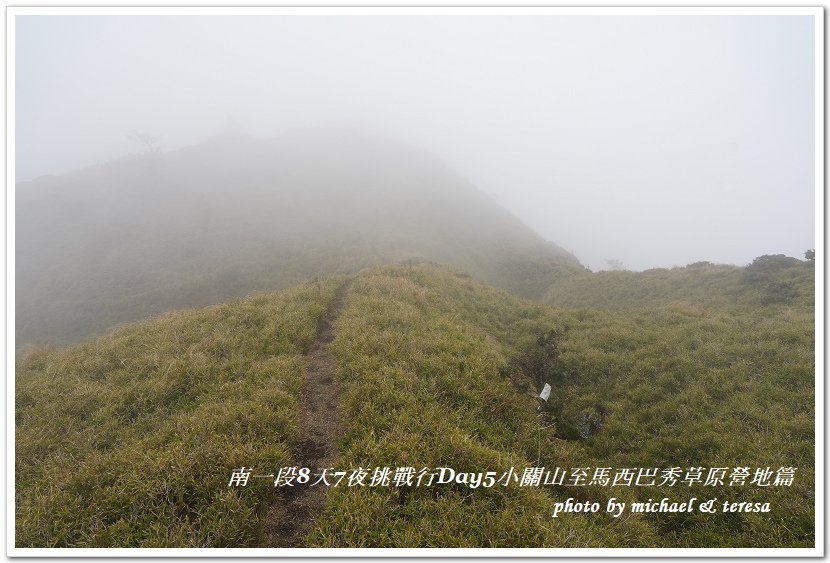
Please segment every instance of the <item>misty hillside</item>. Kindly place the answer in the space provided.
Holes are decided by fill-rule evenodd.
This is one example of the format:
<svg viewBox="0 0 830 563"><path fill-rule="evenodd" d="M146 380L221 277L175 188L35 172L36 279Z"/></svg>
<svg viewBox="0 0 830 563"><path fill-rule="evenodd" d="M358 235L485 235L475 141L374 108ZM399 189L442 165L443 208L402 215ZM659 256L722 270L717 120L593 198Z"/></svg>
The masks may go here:
<svg viewBox="0 0 830 563"><path fill-rule="evenodd" d="M541 298L556 271L582 269L575 257L544 240L432 155L364 132L333 130L297 132L267 142L240 135L225 135L196 146L169 153L151 151L75 172L16 184L16 343L71 343L123 322L127 322L171 309L215 303L253 291L283 287L321 275L355 272L366 266L415 258L458 266L483 281L527 297Z"/></svg>
<svg viewBox="0 0 830 563"><path fill-rule="evenodd" d="M764 255L756 258L745 267L698 262L684 267L650 269L642 272L620 271L605 271L593 273L586 270L555 278L542 300L554 305L575 308L632 309L673 306L727 310L738 312L753 309L760 313L771 307L780 306L809 310L814 307L816 278L814 260L800 260L782 255Z"/></svg>
<svg viewBox="0 0 830 563"><path fill-rule="evenodd" d="M322 279L278 292L251 296L205 309L173 312L122 328L73 348L35 351L18 360L16 375L16 546L50 547L802 547L815 545L814 404L814 314L809 307L748 308L737 311L563 309L523 300L444 268L385 266L353 276ZM470 488L461 482L427 486L326 487L296 489L290 498L268 478L253 478L246 487L228 486L233 470L245 465L264 475L288 466L348 469L384 466L506 472L510 468L586 468L588 478L599 468L667 467L744 467L798 467L792 486L716 485L610 486L592 482ZM607 514L566 514L551 520L551 506L566 499L601 500L610 496L625 502L716 497L722 501L771 503L770 513L633 513L617 519ZM336 391L322 413L313 409L321 369L331 379L323 385ZM549 402L541 407L534 397L545 382L553 388ZM292 498L317 507L315 511L291 512ZM325 462L313 452L328 450Z"/></svg>

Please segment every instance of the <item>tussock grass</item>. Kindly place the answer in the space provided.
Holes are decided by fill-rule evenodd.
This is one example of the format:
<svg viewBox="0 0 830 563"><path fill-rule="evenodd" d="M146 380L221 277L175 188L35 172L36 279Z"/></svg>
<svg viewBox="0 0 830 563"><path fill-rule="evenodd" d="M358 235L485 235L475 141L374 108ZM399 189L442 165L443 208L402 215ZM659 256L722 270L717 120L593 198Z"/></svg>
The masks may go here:
<svg viewBox="0 0 830 563"><path fill-rule="evenodd" d="M578 451L574 445L554 438L551 433L540 434L535 399L518 391L508 378L499 375L513 353L555 319L544 308L472 282L449 271L429 268L382 268L356 280L337 325L334 352L338 361L338 375L348 386L343 405L348 424L341 451L344 467L429 467L446 466L465 471L499 471L547 462L570 463ZM514 487L470 490L460 485L442 485L427 489L331 489L327 510L309 539L313 545L327 546L500 547L616 545L648 545L649 533L635 518L621 526L602 526L588 518L550 519L552 490Z"/></svg>
<svg viewBox="0 0 830 563"><path fill-rule="evenodd" d="M290 463L290 443L297 433L297 397L302 387L303 355L314 338L317 322L336 290L336 280L306 284L282 293L258 295L202 310L175 312L118 330L107 337L66 350L43 350L30 354L18 363L16 374L16 546L157 547L248 546L256 542L258 520L270 492L269 487L226 488L231 469L244 466L270 470Z"/></svg>
<svg viewBox="0 0 830 563"><path fill-rule="evenodd" d="M344 390L341 401L344 430L337 469L448 466L460 471L505 471L509 466L582 467L799 467L792 488L686 486L641 488L587 486L469 489L459 484L421 488L332 488L307 544L326 547L797 547L814 545L814 317L808 268L798 264L747 277L740 269L710 272L724 284L700 290L680 282L676 294L645 300L645 292L606 308L604 283L580 288L580 307L551 306L524 300L474 282L461 272L430 266L388 266L366 270L355 278L337 321L331 349ZM38 350L21 360L17 369L16 544L22 546L256 546L258 529L274 490L269 485L228 491L229 470L242 465L273 468L291 464L304 360L318 321L340 282L332 279L199 311L177 312L119 330L109 336L66 350ZM571 497L603 503L611 496L626 502L666 497L679 501L692 497L772 503L770 514L627 514L617 520L604 514L550 516L553 502ZM544 374L533 373L533 362L515 361L539 353L538 336L556 333L557 354ZM547 411L539 413L535 398L541 375L554 386ZM579 434L586 413L600 413L601 427ZM614 278L621 297L636 280L624 272ZM787 283L782 301L764 299Z"/></svg>
<svg viewBox="0 0 830 563"><path fill-rule="evenodd" d="M339 321L334 345L340 378L348 385L344 405L348 425L342 448L344 466L448 466L467 471L505 470L508 466L587 467L647 467L798 466L795 486L772 489L715 487L607 488L596 486L478 490L450 486L401 492L393 489L331 489L327 511L310 538L315 546L471 546L666 547L809 546L814 544L813 327L810 295L790 306L731 308L727 310L671 301L661 307L616 310L551 308L518 299L447 270L417 267L391 267L375 270L356 281ZM692 497L772 503L772 514L627 515L617 520L601 514L548 517L553 501L571 497L604 503L611 495L628 503L666 496L679 501ZM536 337L553 328L560 333L561 354L551 375L554 385L551 403L555 418L540 419L535 402L523 390L538 391L536 381L502 375L514 368L510 360L533 348ZM599 406L607 413L600 431L582 440L560 440L556 431Z"/></svg>

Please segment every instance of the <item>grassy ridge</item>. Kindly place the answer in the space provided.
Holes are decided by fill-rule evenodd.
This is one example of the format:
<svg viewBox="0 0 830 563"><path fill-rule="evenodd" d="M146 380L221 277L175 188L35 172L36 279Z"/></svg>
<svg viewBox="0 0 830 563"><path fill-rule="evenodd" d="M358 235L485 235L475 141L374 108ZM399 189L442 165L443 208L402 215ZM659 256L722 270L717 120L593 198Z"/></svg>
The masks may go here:
<svg viewBox="0 0 830 563"><path fill-rule="evenodd" d="M814 545L814 318L809 270L804 264L761 272L730 272L729 284L745 286L740 300L712 295L708 305L689 298L615 309L554 307L519 299L444 268L400 266L379 267L356 276L335 327L336 376L345 384L342 402L345 430L337 469L448 466L467 471L502 471L511 467L799 467L792 488L678 486L658 488L579 486L476 489L453 484L429 488L330 488L326 508L308 539L309 545L329 547L421 546L512 547L793 547ZM273 492L266 486L228 492L228 469L242 465L275 468L290 462L304 357L318 319L337 287L336 281L307 284L286 292L250 298L207 310L170 314L71 349L30 354L17 369L17 545L77 545L208 546L254 545L263 507ZM681 501L691 496L772 503L770 514L624 515L568 515L550 519L552 503L569 497L602 502L612 496L628 502L666 496ZM542 379L554 386L548 409L540 414L532 396ZM759 304L770 284L787 284L784 301Z"/></svg>
<svg viewBox="0 0 830 563"><path fill-rule="evenodd" d="M517 391L508 379L497 375L519 343L548 321L542 308L440 270L419 268L385 268L356 280L337 325L334 347L339 376L349 389L343 404L348 426L341 450L342 467L409 466L416 468L446 466L468 471L500 471L537 462L539 438L535 399ZM649 544L649 533L634 521L618 527L601 526L598 521L578 518L558 527L548 518L553 497L541 489L494 488L471 491L462 485L445 485L434 488L332 488L328 508L310 539L312 545L331 547L355 546L368 547L509 547ZM561 460L573 455L572 445L542 435L545 456Z"/></svg>
<svg viewBox="0 0 830 563"><path fill-rule="evenodd" d="M522 301L440 270L391 268L357 282L338 325L337 350L341 376L350 389L345 405L350 427L344 443L344 462L353 466L450 466L473 471L503 469L508 466L613 467L680 467L798 466L797 483L791 488L716 487L640 488L565 487L543 490L468 491L464 487L402 493L387 489L337 490L311 541L324 546L683 546L809 546L814 543L813 316L811 308L747 309L742 316L674 305L645 311L618 311L553 309ZM666 496L681 501L691 497L772 503L773 514L696 514L683 520L674 515L631 515L617 521L601 516L547 517L554 498L605 501L610 495L629 502ZM541 431L534 403L520 389L536 388L525 372L509 380L499 375L514 370L509 360L533 350L536 338L552 328L560 333L561 354L545 378L554 385L548 429ZM579 422L599 408L603 418L602 431L576 440Z"/></svg>
<svg viewBox="0 0 830 563"><path fill-rule="evenodd" d="M815 291L815 276L813 263L777 255L760 257L746 267L719 265L703 262L670 269L658 268L641 272L619 271L593 272L572 270L571 275L557 276L543 298L545 302L555 305L574 308L625 309L674 305L679 306L710 307L751 314L770 304L784 304L801 308L812 308Z"/></svg>
<svg viewBox="0 0 830 563"><path fill-rule="evenodd" d="M305 350L313 339L317 323L337 285L329 281L309 284L278 294L254 296L209 309L175 312L116 331L110 335L72 349L32 353L19 363L16 373L16 545L43 547L172 547L247 546L256 541L258 520L269 489L231 490L226 487L230 469L244 465L259 468L274 468L291 462L290 443L297 432L297 397L302 385Z"/></svg>

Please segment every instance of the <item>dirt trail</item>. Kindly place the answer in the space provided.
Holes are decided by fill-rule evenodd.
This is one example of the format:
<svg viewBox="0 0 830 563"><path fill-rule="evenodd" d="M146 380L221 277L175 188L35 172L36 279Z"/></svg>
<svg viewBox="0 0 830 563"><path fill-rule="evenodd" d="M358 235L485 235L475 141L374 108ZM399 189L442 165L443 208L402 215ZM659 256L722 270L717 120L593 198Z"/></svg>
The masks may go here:
<svg viewBox="0 0 830 563"><path fill-rule="evenodd" d="M339 287L318 325L316 337L307 355L307 363L305 371L305 387L300 399L299 438L294 451L294 458L297 466L311 468L312 481L321 468L332 467L337 458L337 443L340 437L339 397L341 388L334 379L334 361L329 352L329 346L334 337L333 323L342 309L351 281L349 280ZM310 487L306 484L289 487L279 487L276 498L269 509L263 528L263 542L265 547L305 547L304 539L323 507L327 488L321 485Z"/></svg>

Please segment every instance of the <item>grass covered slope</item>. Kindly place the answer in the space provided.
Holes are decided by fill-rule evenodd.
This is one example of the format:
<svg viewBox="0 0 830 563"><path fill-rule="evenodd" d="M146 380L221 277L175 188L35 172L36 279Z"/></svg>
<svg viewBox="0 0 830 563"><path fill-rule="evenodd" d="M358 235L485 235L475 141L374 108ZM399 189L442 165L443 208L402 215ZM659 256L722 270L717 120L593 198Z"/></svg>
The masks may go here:
<svg viewBox="0 0 830 563"><path fill-rule="evenodd" d="M723 265L701 262L671 269L659 268L639 272L621 271L605 271L594 273L587 271L572 271L571 275L557 276L542 299L548 303L565 307L611 309L629 309L647 307L674 306L711 307L733 311L742 309L750 313L771 305L784 305L801 308L813 308L815 289L814 263L780 255L766 255L757 258L746 267Z"/></svg>
<svg viewBox="0 0 830 563"><path fill-rule="evenodd" d="M334 348L340 376L347 390L343 406L347 427L340 453L344 467L452 467L459 471L497 471L576 459L578 448L541 430L534 397L518 389L504 373L512 356L533 342L537 333L557 322L550 310L471 281L464 276L440 269L389 267L361 276L354 284L338 324ZM614 526L608 517L550 520L553 499L562 497L560 492L514 486L470 489L462 485L442 485L429 488L332 488L329 505L310 538L311 545L327 547L438 547L647 546L659 541L638 517Z"/></svg>
<svg viewBox="0 0 830 563"><path fill-rule="evenodd" d="M794 547L814 545L814 342L812 309L789 306L747 308L742 314L690 306L627 310L564 309L523 300L444 268L388 265L355 275L335 326L330 350L343 391L338 470L448 466L460 471L506 471L509 467L586 468L589 479L597 467L798 467L792 487L605 487L597 484L469 489L460 483L424 487L342 487L328 489L325 508L306 540L310 547ZM269 482L229 491L226 482L233 467L275 468L291 464L304 352L338 283L321 282L208 310L174 314L118 331L111 336L67 350L30 355L17 369L17 545L256 545L266 503L275 496ZM551 518L553 503L571 498L605 503L610 497L629 502L667 497L680 502L692 497L772 503L768 514L574 514ZM544 381L554 388L548 405L541 413L533 396ZM58 471L71 461L81 468L76 475ZM165 357L153 355L164 345Z"/></svg>
<svg viewBox="0 0 830 563"><path fill-rule="evenodd" d="M752 490L724 487L710 492L721 499L771 501L775 515L728 515L686 523L680 529L672 518L654 519L667 545L758 546L812 546L814 541L815 365L815 275L813 263L777 255L760 257L744 268L703 263L670 270L588 273L556 283L548 292L547 301L579 309L559 309L561 321L570 329L563 340L562 355L552 406L558 415L558 433L574 437L587 413L608 412L603 429L587 441L595 458L616 465L646 460L656 464L731 466L798 467L798 479L792 488Z"/></svg>
<svg viewBox="0 0 830 563"><path fill-rule="evenodd" d="M303 384L304 353L315 336L316 323L338 285L333 281L307 284L278 294L254 296L204 310L175 312L121 329L100 339L65 350L33 352L18 364L16 372L16 546L21 547L163 547L251 546L257 539L259 521L269 490L257 489L244 496L226 487L230 468L245 466L274 467L291 462L290 443L297 433L297 397Z"/></svg>
<svg viewBox="0 0 830 563"><path fill-rule="evenodd" d="M563 339L560 371L555 375L553 408L557 415L557 432L571 440L583 430L586 415L601 414L602 429L581 442L593 463L617 467L657 466L662 467L742 467L763 468L798 467L793 487L684 487L667 490L666 496L682 495L733 501L771 502L771 514L701 515L684 521L666 515L651 519L663 545L689 547L805 547L814 545L815 467L815 379L813 314L790 310L740 317L724 312L695 313L666 309L651 311L563 311L559 319L571 328ZM641 500L663 497L662 493L647 489L636 489Z"/></svg>
<svg viewBox="0 0 830 563"><path fill-rule="evenodd" d="M810 546L814 541L814 414L813 311L784 309L747 311L741 319L729 313L704 313L684 310L607 312L553 309L517 299L444 271L391 268L358 279L339 323L336 350L342 378L350 389L344 406L350 424L344 444L344 460L352 466L449 466L468 471L503 470L510 466L583 467L682 467L797 466L798 474L793 488L712 487L642 488L583 486L471 491L464 486L398 491L386 489L336 490L312 541L323 546L513 546L623 547ZM603 502L611 496L631 502L666 497L681 501L692 497L773 503L771 514L628 515L618 520L598 515L548 517L552 502L570 497ZM554 386L549 409L540 417L524 389L538 390L538 377ZM539 348L539 335L558 334L558 348L552 354ZM583 428L592 415L602 420L599 430Z"/></svg>

